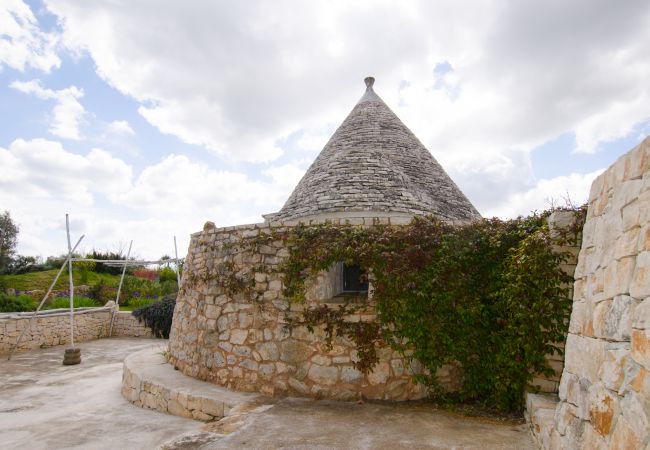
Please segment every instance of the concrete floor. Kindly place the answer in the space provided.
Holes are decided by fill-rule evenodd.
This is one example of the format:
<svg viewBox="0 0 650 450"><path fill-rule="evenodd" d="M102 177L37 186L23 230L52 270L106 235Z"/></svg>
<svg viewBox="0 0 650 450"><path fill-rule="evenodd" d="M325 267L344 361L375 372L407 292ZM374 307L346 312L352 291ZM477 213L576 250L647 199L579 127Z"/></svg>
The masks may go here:
<svg viewBox="0 0 650 450"><path fill-rule="evenodd" d="M8 362L5 355L0 358L0 449L151 449L182 433L199 430L203 424L195 421L139 408L126 401L120 394L122 366L123 359L129 353L149 347L161 345L162 340L144 339L114 338L78 344L81 349L82 364L74 366L62 366L64 346L16 354Z"/></svg>
<svg viewBox="0 0 650 450"><path fill-rule="evenodd" d="M279 448L286 449L354 449L382 450L405 449L535 449L526 425L501 424L491 420L470 418L434 409L428 404L404 404L350 403L301 399L284 399L263 412L250 414L244 424L234 432L198 448L205 449L232 449L236 448L257 449Z"/></svg>
<svg viewBox="0 0 650 450"><path fill-rule="evenodd" d="M80 366L61 366L63 347L18 354L9 363L4 356L0 361L0 447L10 449L153 449L165 444L164 448L178 450L201 449L384 449L534 449L526 425L504 424L488 420L474 419L436 410L425 404L364 404L292 399L252 405L221 421L207 424L139 408L127 402L120 394L122 360L127 354L153 346L160 347L165 341L157 340L116 338L80 344L83 360Z"/></svg>

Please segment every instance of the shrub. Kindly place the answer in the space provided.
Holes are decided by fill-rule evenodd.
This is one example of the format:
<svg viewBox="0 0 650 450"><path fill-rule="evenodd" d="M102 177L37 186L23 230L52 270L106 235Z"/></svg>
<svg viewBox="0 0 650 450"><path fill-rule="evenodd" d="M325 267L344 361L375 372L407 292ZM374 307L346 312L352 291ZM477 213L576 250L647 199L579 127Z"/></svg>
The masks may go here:
<svg viewBox="0 0 650 450"><path fill-rule="evenodd" d="M93 299L102 306L107 302L115 299L116 293L116 287L108 286L102 278L98 282L91 286L88 292L89 297Z"/></svg>
<svg viewBox="0 0 650 450"><path fill-rule="evenodd" d="M89 278L89 274L95 270L96 266L95 262L89 261L74 261L73 264L73 270L77 270L79 273L79 282L84 285L88 283Z"/></svg>
<svg viewBox="0 0 650 450"><path fill-rule="evenodd" d="M445 393L434 376L419 375L416 380L429 385L434 396L443 401L475 402L504 411L522 411L524 392L535 373L552 373L545 360L545 354L563 352L557 343L562 341L567 331L571 303L570 286L572 279L560 267L566 260L567 254L554 252L545 214L505 221L495 219L478 221L468 225L456 227L432 218L417 219L408 227L375 227L371 229L327 224L314 227L297 227L282 238L288 240L290 254L280 271L284 273L284 296L294 302L304 302L304 283L306 276L328 268L338 261L358 265L371 276L380 328L371 323L348 324L344 319L351 306L346 304L338 310L324 306L304 311L301 319L287 318L311 327L324 325L329 340L334 335L345 335L354 341L359 351L358 369L368 372L378 360L373 347L382 340L420 362L433 375L443 364L461 365L463 373L460 389L454 394ZM574 244L585 217L578 213L573 233L560 238L563 244Z"/></svg>
<svg viewBox="0 0 650 450"><path fill-rule="evenodd" d="M130 298L128 302L128 306L132 307L134 310L137 309L144 307L158 300L151 298Z"/></svg>
<svg viewBox="0 0 650 450"><path fill-rule="evenodd" d="M85 297L79 297L75 296L73 302L75 308L96 307L101 306L97 301L91 298ZM69 297L57 297L47 307L47 309L69 308Z"/></svg>
<svg viewBox="0 0 650 450"><path fill-rule="evenodd" d="M148 327L152 329L154 336L168 339L171 328L174 309L176 302L176 295L168 295L163 298L148 305L133 311L132 315L142 322Z"/></svg>
<svg viewBox="0 0 650 450"><path fill-rule="evenodd" d="M110 252L99 252L93 249L93 251L85 256L89 259L108 260L124 260L127 258L120 253ZM106 273L116 275L121 275L123 267L119 266L111 266L101 263L96 263L94 271L98 273Z"/></svg>
<svg viewBox="0 0 650 450"><path fill-rule="evenodd" d="M177 282L177 278L176 273L172 268L166 267L160 270L158 276L159 274L159 280L161 283L167 281L172 281Z"/></svg>
<svg viewBox="0 0 650 450"><path fill-rule="evenodd" d="M154 270L143 268L138 268L133 270L133 276L137 277L138 278L147 280L151 281L155 281L157 279L158 273Z"/></svg>
<svg viewBox="0 0 650 450"><path fill-rule="evenodd" d="M160 290L162 296L175 293L178 291L178 287L176 279L172 279L174 280L170 280L162 281L160 283Z"/></svg>
<svg viewBox="0 0 650 450"><path fill-rule="evenodd" d="M4 293L0 293L0 312L21 312L34 311L38 305L30 296L24 295L15 296Z"/></svg>
<svg viewBox="0 0 650 450"><path fill-rule="evenodd" d="M161 287L158 283L145 279L134 277L136 276L126 275L123 281L120 296L120 304L128 306L133 298L146 298L157 299L161 294Z"/></svg>

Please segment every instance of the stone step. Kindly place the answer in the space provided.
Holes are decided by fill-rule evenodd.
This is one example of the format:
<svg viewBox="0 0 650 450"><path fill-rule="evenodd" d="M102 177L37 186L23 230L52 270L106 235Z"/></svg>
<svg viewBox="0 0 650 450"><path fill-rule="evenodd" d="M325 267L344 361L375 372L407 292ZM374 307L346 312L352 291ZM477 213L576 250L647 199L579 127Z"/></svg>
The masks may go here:
<svg viewBox="0 0 650 450"><path fill-rule="evenodd" d="M210 383L191 378L174 369L172 365L166 362L164 355L166 348L161 347L146 349L129 355L124 361L122 384L122 395L129 401L137 406L156 410L170 414L205 421L215 420L227 416L232 409L239 405L262 399L259 394L252 394L233 391Z"/></svg>
<svg viewBox="0 0 650 450"><path fill-rule="evenodd" d="M555 410L559 400L558 396L553 394L542 394L526 393L526 405L525 418L530 427L534 439L540 447L545 450L551 448L551 442L554 423Z"/></svg>

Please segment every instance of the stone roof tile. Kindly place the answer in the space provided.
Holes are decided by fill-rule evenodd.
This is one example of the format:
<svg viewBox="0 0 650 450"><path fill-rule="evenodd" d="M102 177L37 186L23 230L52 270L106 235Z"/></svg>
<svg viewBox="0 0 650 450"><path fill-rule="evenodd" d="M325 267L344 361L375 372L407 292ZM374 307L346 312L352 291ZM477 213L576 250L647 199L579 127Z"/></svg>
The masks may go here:
<svg viewBox="0 0 650 450"><path fill-rule="evenodd" d="M470 221L481 217L478 212L430 153L373 90L374 78L365 78L366 91L352 111L333 135L300 181L283 207L278 213L267 215L274 220L291 220L328 213L347 211L370 211L380 213L401 213L413 215L432 215L455 221Z"/></svg>

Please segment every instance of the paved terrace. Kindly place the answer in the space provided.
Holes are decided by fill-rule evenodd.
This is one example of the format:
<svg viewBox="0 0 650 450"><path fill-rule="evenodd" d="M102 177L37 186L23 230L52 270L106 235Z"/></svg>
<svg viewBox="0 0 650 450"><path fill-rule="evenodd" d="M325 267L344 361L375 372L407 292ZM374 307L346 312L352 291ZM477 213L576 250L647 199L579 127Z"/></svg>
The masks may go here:
<svg viewBox="0 0 650 450"><path fill-rule="evenodd" d="M233 409L229 416L217 422L204 423L136 407L121 397L122 360L127 355L140 350L163 348L165 340L117 338L89 342L79 345L82 349L82 364L78 366L61 366L63 346L14 355L13 361L0 360L0 443L7 449L177 449L387 449L407 448L412 449L534 449L526 426L496 423L489 420L473 419L434 410L430 406L421 404L365 404L316 401L305 399L286 399L274 402L262 400L255 404Z"/></svg>

